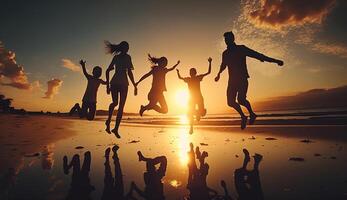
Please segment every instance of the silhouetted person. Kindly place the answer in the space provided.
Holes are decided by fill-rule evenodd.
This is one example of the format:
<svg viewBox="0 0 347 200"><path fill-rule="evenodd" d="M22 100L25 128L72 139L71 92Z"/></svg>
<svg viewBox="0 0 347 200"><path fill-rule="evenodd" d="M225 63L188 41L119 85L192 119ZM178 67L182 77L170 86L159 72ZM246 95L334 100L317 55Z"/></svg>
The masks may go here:
<svg viewBox="0 0 347 200"><path fill-rule="evenodd" d="M200 153L199 147L196 147L195 153L194 151L194 147L192 143L190 145L190 152L188 152L189 159L188 168L189 169L188 180L187 188L190 192L188 200L208 200L213 198L217 196L217 192L214 190L208 187L207 184L206 180L209 170L209 165L205 162L205 158L208 157L208 153L204 151L205 152ZM195 159L199 159L199 168L197 167Z"/></svg>
<svg viewBox="0 0 347 200"><path fill-rule="evenodd" d="M118 131L119 127L123 114L124 107L126 102L128 90L128 75L135 88L135 96L136 94L136 87L132 71L134 68L131 60L131 56L127 53L129 49L129 44L125 41L123 41L119 44L112 44L107 41L105 43L109 53L113 54L114 56L111 63L106 71L107 91L108 95L111 91L112 98L112 102L109 106L108 118L105 123L106 127L106 130L109 134L114 133L117 138L120 138L120 135ZM117 105L119 105L114 129L110 130L110 125L112 116L114 110ZM110 82L109 75L111 70L116 70Z"/></svg>
<svg viewBox="0 0 347 200"><path fill-rule="evenodd" d="M148 77L152 75L153 76L152 85L152 86L149 93L148 92L148 97L149 103L145 106L141 105L141 107L139 113L142 116L145 110L154 110L158 112L159 113L165 114L168 112L168 108L163 92L167 90L166 87L165 78L167 73L175 69L180 62L178 60L177 64L170 68L166 68L168 61L166 57L155 58L148 54L148 58L149 60L153 65L151 70L140 78L140 79L136 84L136 86L142 81ZM159 102L160 106L156 104Z"/></svg>
<svg viewBox="0 0 347 200"><path fill-rule="evenodd" d="M150 158L144 157L140 151L138 151L139 161L143 161L146 162L146 172L144 172L144 177L145 187L143 191L133 182L131 183L131 187L129 192L127 196L128 196L131 200L133 191L135 191L142 197L147 200L165 200L162 179L165 175L167 166L167 160L165 156L161 156L153 158ZM157 170L156 165L160 165L159 166Z"/></svg>
<svg viewBox="0 0 347 200"><path fill-rule="evenodd" d="M64 156L63 161L63 165L64 173L69 175L69 171L71 167L73 169L72 176L71 185L66 198L68 200L87 200L91 199L90 195L93 190L94 192L95 188L90 184L89 171L90 173L91 158L91 154L88 150L84 155L84 160L81 168L80 163L80 158L78 154L75 154L72 159L70 163L68 165L68 160L67 156Z"/></svg>
<svg viewBox="0 0 347 200"><path fill-rule="evenodd" d="M246 57L251 57L259 60L262 62L266 61L267 62L277 63L279 66L283 66L283 61L266 56L253 50L249 48L244 45L239 45L235 44L235 40L233 32L225 32L224 35L225 41L227 48L222 55L222 62L218 73L215 79L217 82L220 78L220 74L228 67L229 78L228 82L227 97L227 101L229 106L234 108L241 116L241 129L245 129L247 122L247 116L243 112L240 105L245 106L250 114L250 119L249 123L252 124L254 123L257 116L253 111L250 103L247 99L248 81L249 76L246 61ZM236 96L238 102L236 102Z"/></svg>
<svg viewBox="0 0 347 200"><path fill-rule="evenodd" d="M70 109L69 114L69 116L72 116L76 113L79 115L81 111L81 108L79 103L77 103Z"/></svg>
<svg viewBox="0 0 347 200"><path fill-rule="evenodd" d="M87 87L82 100L82 107L79 114L80 114L80 118L84 118L85 117L89 120L93 120L95 116L96 110L97 92L100 85L101 84L105 85L108 84L99 77L102 75L102 71L101 67L97 66L94 67L92 73L93 75L88 74L85 64L86 64L86 61L80 60L80 63L82 67L83 74L84 74L88 81Z"/></svg>
<svg viewBox="0 0 347 200"><path fill-rule="evenodd" d="M250 160L250 156L248 151L246 150L248 149L243 149L244 155L244 160L243 164L241 168L235 170L234 175L234 179L235 187L237 191L239 196L238 200L263 200L264 198L262 190L261 185L259 174L259 165L262 159L262 155L258 154L253 155L254 161L254 167L252 171L247 170L247 166Z"/></svg>
<svg viewBox="0 0 347 200"><path fill-rule="evenodd" d="M119 148L116 144L112 149L113 153L112 160L113 158L114 167L115 171L115 175L113 178L109 161L110 149L111 148L107 148L105 151L105 164L104 162L105 167L104 186L104 187L101 199L104 200L109 200L118 199L116 200L126 199L124 195L124 190L123 177L121 168L118 155L117 152Z"/></svg>
<svg viewBox="0 0 347 200"><path fill-rule="evenodd" d="M200 87L200 83L203 79L203 78L211 73L211 66L212 58L208 58L209 65L208 72L206 73L197 75L197 72L195 68L191 68L190 71L190 77L185 77L183 78L180 74L178 68L177 71L178 78L182 80L188 84L189 92L190 93L189 100L189 107L188 114L190 121L190 134L194 133L193 132L194 114L195 116L197 121L199 121L201 117L205 116L206 114L206 110L204 104L204 100L201 91ZM197 111L196 107L198 107Z"/></svg>

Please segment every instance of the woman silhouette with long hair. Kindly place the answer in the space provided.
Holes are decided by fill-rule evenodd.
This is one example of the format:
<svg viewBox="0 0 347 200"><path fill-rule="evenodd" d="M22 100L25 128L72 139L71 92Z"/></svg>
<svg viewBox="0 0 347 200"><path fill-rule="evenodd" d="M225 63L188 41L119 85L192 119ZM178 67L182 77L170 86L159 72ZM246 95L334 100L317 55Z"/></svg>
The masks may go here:
<svg viewBox="0 0 347 200"><path fill-rule="evenodd" d="M152 85L152 86L149 93L148 92L148 97L149 103L145 106L141 105L139 113L142 116L145 110L154 110L160 113L165 114L168 112L168 107L163 93L166 91L166 87L165 78L167 73L175 69L180 62L179 60L174 66L170 68L166 68L168 61L166 57L159 57L161 58L152 57L149 53L148 55L148 59L153 65L151 69L148 73L144 74L136 84L136 86L142 81L152 75L153 76ZM160 106L156 104L159 102Z"/></svg>
<svg viewBox="0 0 347 200"><path fill-rule="evenodd" d="M127 54L129 48L129 44L125 41L120 42L122 43L117 44L113 44L107 41L105 41L106 48L108 53L113 54L114 56L111 63L106 71L107 91L108 95L110 92L112 95L112 102L109 106L108 118L105 123L106 125L106 130L109 134L114 133L117 138L121 138L118 131L119 127L121 121L126 100L128 91L128 75L135 88L135 96L136 94L136 88L134 78L132 71L134 68L131 60L131 56ZM114 110L117 105L119 105L117 115L115 127L114 129L110 130L110 126L111 120ZM111 70L116 70L110 82L109 75Z"/></svg>

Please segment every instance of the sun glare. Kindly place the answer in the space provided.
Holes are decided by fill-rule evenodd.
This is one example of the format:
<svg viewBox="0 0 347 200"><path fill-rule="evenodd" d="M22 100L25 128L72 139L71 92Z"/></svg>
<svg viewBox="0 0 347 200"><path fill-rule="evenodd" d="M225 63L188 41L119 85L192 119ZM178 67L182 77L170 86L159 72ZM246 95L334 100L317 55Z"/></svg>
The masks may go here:
<svg viewBox="0 0 347 200"><path fill-rule="evenodd" d="M189 151L189 136L186 129L181 129L179 133L179 137L177 142L178 146L179 149L178 154L179 159L182 166L186 166L187 165L189 160L187 152Z"/></svg>
<svg viewBox="0 0 347 200"><path fill-rule="evenodd" d="M189 94L187 90L188 89L180 89L176 91L175 96L175 102L176 106L177 106L182 109L186 110L188 106Z"/></svg>

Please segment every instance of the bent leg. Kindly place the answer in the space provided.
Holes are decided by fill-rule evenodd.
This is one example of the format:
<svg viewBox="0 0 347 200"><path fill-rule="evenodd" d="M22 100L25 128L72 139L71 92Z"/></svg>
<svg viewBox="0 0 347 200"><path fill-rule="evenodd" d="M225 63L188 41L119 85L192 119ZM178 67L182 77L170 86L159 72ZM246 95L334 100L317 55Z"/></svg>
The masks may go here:
<svg viewBox="0 0 347 200"><path fill-rule="evenodd" d="M83 101L81 110L79 114L80 118L82 118L86 117L87 113L88 107L86 102L84 102Z"/></svg>
<svg viewBox="0 0 347 200"><path fill-rule="evenodd" d="M158 97L158 101L160 105L160 110L159 108L158 112L164 114L168 113L168 107L163 93L161 93Z"/></svg>
<svg viewBox="0 0 347 200"><path fill-rule="evenodd" d="M95 118L96 110L96 103L89 103L88 107L87 120L91 121L92 120Z"/></svg>
<svg viewBox="0 0 347 200"><path fill-rule="evenodd" d="M248 83L248 82L246 79L244 82L243 80L241 84L240 82L240 85L238 93L238 103L243 106L245 106L250 114L251 115L255 115L255 114L252 109L251 106L250 102L247 99Z"/></svg>
<svg viewBox="0 0 347 200"><path fill-rule="evenodd" d="M238 91L237 89L237 85L232 83L229 83L233 85L228 85L227 92L227 100L228 106L232 107L233 108L239 113L241 117L243 117L245 116L240 106L235 100L236 100L236 96Z"/></svg>

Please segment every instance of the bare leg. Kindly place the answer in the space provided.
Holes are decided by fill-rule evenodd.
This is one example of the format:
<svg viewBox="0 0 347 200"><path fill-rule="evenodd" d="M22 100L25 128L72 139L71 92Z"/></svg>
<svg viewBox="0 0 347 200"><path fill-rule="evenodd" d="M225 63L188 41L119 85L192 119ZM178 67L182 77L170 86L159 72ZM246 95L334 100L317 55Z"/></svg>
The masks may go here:
<svg viewBox="0 0 347 200"><path fill-rule="evenodd" d="M128 91L128 87L124 87L126 88L122 88L122 90L120 92L120 101L118 110L117 115L115 127L112 131L118 139L119 137L120 139L120 136L118 132L119 126L122 119L124 107L125 105Z"/></svg>
<svg viewBox="0 0 347 200"><path fill-rule="evenodd" d="M87 114L87 120L91 121L92 120L94 119L96 112L96 104L94 103L88 106L89 110Z"/></svg>

